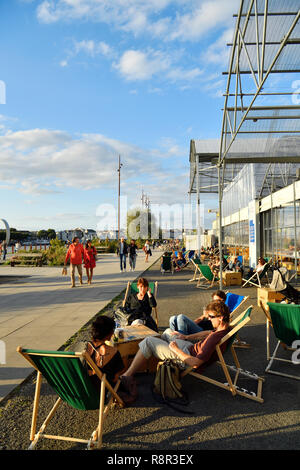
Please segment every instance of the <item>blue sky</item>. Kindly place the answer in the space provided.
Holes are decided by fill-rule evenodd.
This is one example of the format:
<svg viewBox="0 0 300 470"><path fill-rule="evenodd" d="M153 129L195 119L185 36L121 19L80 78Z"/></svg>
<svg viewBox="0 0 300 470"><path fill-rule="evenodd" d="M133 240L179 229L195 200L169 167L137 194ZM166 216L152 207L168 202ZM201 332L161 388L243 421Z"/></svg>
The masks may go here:
<svg viewBox="0 0 300 470"><path fill-rule="evenodd" d="M183 204L188 202L189 168L189 145L191 139L219 138L221 130L223 95L227 79L221 74L227 67L229 49L225 42L231 42L235 19L231 16L238 11L239 0L73 0L10 0L0 2L0 81L5 84L5 100L0 101L0 182L1 216L13 227L30 230L53 227L58 230L77 227L96 228L98 221L96 211L100 204L117 205L117 166L119 153L123 162L121 193L127 196L129 205L139 205L143 189L153 204ZM202 199L207 208L216 207L215 200Z"/></svg>

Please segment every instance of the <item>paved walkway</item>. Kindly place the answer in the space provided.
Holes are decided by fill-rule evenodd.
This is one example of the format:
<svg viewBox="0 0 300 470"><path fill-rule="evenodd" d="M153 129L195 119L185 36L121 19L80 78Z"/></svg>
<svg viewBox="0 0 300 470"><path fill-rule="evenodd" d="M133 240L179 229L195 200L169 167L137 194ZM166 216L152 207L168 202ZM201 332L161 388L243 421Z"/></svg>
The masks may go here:
<svg viewBox="0 0 300 470"><path fill-rule="evenodd" d="M83 277L84 285L71 289L69 276L61 276L62 269L58 267L18 267L0 266L0 340L4 342L6 351L6 363L0 366L0 400L27 377L32 370L20 355L16 353L17 346L54 350L59 348L86 323L126 287L127 282L135 279L160 257L162 252L154 252L149 263L145 263L143 251L137 258L136 270L132 272L120 273L119 258L113 254L107 254L101 255L94 271L94 277L92 286L86 284L86 276Z"/></svg>
<svg viewBox="0 0 300 470"><path fill-rule="evenodd" d="M133 405L124 409L115 408L109 412L104 422L103 449L114 455L125 449L128 455L141 456L140 450L149 450L156 455L161 451L167 450L170 455L179 453L187 455L195 455L193 451L199 451L199 460L193 458L194 463L201 464L203 457L202 450L299 450L300 440L299 407L299 381L265 373L266 362L266 336L265 317L261 309L257 305L257 292L255 287L244 288L232 287L230 291L249 296L248 301L244 304L245 308L253 304L250 323L245 326L241 332L241 338L251 344L251 349L238 349L237 354L242 368L249 370L265 378L263 386L263 404L238 396L233 397L230 393L220 388L190 376L184 378L183 385L188 392L190 400L189 410L194 414L184 414L158 403L154 398L151 391L154 378L153 374L137 374L139 397ZM193 273L189 268L177 273L161 275L158 263L154 263L146 274L149 279L158 281L158 311L160 328L164 329L168 325L170 315L184 313L193 319L197 317L210 300L214 289L197 289L194 282L189 282ZM33 376L0 408L0 450L23 450L28 448L35 383ZM50 434L89 438L98 418L98 410L85 411L76 410L63 403L47 429ZM39 424L47 415L58 397L51 388L43 381L40 403ZM45 439L38 444L38 450L84 450L84 445L75 443ZM208 376L218 380L226 381L216 363L206 370ZM241 377L240 386L249 390L255 390L253 381ZM225 358L228 364L233 364L230 350ZM271 331L271 346L272 352L276 342L274 336ZM290 359L290 351L281 351L282 355ZM277 365L276 369L287 365ZM86 286L81 291L90 289ZM59 284L63 282L58 276ZM119 275L115 275L115 279L119 279Z"/></svg>

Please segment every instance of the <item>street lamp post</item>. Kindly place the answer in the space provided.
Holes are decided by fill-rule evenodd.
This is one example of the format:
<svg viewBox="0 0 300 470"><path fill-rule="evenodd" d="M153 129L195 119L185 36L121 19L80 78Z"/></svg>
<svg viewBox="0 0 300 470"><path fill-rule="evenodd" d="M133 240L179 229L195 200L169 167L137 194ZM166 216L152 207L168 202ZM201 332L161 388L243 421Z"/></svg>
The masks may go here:
<svg viewBox="0 0 300 470"><path fill-rule="evenodd" d="M121 168L123 165L121 162L120 156L119 154L118 171L117 169L118 175L118 242L120 239L120 190L121 172Z"/></svg>

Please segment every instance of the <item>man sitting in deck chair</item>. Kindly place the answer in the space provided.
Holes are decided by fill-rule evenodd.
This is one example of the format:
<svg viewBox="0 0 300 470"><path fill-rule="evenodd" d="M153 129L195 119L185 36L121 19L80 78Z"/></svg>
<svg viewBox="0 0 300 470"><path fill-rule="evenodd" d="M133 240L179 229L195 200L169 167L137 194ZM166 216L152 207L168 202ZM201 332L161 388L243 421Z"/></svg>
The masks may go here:
<svg viewBox="0 0 300 470"><path fill-rule="evenodd" d="M223 303L218 301L216 302L211 302L206 308L208 316L212 323L213 329L207 337L203 341L199 341L195 344L189 341L179 339L173 340L174 337L171 333L171 329L167 329L160 338L154 337L148 337L139 343L139 350L135 356L132 363L126 372L120 377L122 385L131 396L137 397L137 387L134 375L140 370L144 370L147 365L147 360L153 356L160 360L171 359L176 361L181 368L192 367L197 370L209 360L213 354L218 343L230 330L229 319L230 321L230 313L228 307ZM201 332L197 334L201 337Z"/></svg>
<svg viewBox="0 0 300 470"><path fill-rule="evenodd" d="M169 322L169 327L172 331L174 337L186 340L193 341L195 333L199 333L202 332L202 338L204 338L213 330L213 326L207 315L206 311L194 321L182 314L170 317ZM229 308L231 318L236 311L245 301L249 299L249 296L243 296L219 290L212 294L212 301L217 301L224 302ZM235 347L249 347L249 345L238 338L235 342Z"/></svg>

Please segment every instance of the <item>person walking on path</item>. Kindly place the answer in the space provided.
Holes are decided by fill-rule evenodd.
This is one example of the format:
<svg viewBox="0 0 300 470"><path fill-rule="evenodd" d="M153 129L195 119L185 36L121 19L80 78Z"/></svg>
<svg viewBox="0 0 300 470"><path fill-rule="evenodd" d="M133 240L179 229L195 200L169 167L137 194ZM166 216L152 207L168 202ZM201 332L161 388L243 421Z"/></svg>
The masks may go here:
<svg viewBox="0 0 300 470"><path fill-rule="evenodd" d="M7 243L8 242L4 241L2 246L3 252L3 260L5 261L7 253Z"/></svg>
<svg viewBox="0 0 300 470"><path fill-rule="evenodd" d="M125 240L124 241L124 237L122 237L118 245L117 252L120 258L120 272L123 272L123 268L126 273L126 258L128 254L128 246Z"/></svg>
<svg viewBox="0 0 300 470"><path fill-rule="evenodd" d="M92 284L93 272L94 267L95 269L96 263L96 257L97 253L96 249L92 244L90 240L89 239L86 243L84 250L84 267L85 267L88 280L88 284Z"/></svg>
<svg viewBox="0 0 300 470"><path fill-rule="evenodd" d="M148 262L148 259L150 252L151 254L150 247L148 239L145 243L145 244L143 248L143 249L145 253L145 262Z"/></svg>
<svg viewBox="0 0 300 470"><path fill-rule="evenodd" d="M129 260L130 270L133 271L135 270L137 253L137 244L136 246L135 240L131 240L129 247Z"/></svg>
<svg viewBox="0 0 300 470"><path fill-rule="evenodd" d="M79 278L80 284L82 285L83 284L82 277L82 260L84 256L84 250L83 246L79 241L78 237L74 237L70 246L67 252L64 265L66 266L68 259L70 258L71 285L72 288L75 287L75 267L77 267Z"/></svg>

